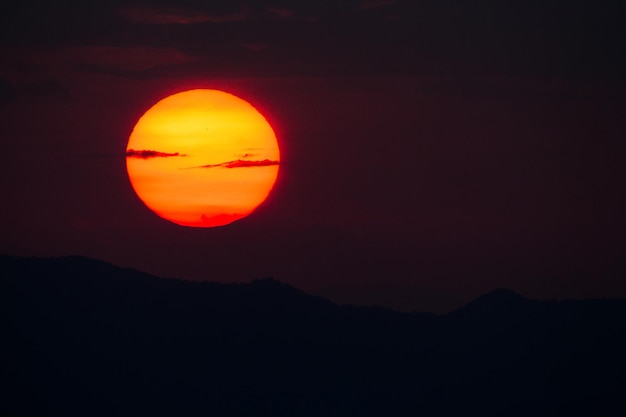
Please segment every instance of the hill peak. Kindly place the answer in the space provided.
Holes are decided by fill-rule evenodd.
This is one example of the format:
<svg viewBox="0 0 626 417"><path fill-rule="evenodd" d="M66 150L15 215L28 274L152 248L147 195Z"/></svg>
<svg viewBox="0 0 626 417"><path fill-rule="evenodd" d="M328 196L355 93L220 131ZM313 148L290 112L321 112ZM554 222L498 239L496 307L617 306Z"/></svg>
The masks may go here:
<svg viewBox="0 0 626 417"><path fill-rule="evenodd" d="M516 292L510 289L504 288L497 288L477 298L476 301L501 302L506 301L521 302L519 301L529 300L524 297Z"/></svg>
<svg viewBox="0 0 626 417"><path fill-rule="evenodd" d="M491 291L475 299L453 313L455 315L461 315L475 318L494 317L501 315L504 316L519 315L527 312L535 306L538 302L527 298L509 289L499 288Z"/></svg>

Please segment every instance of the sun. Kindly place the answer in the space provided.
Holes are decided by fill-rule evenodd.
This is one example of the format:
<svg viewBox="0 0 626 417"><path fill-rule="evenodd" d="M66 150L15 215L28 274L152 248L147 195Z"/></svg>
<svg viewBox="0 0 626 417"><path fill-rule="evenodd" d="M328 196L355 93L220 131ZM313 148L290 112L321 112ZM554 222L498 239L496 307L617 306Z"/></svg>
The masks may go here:
<svg viewBox="0 0 626 417"><path fill-rule="evenodd" d="M275 132L261 113L245 100L223 91L207 89L196 89L173 94L161 100L144 113L135 126L129 138L126 151L126 165L129 178L135 192L147 207L161 217L179 225L193 227L211 227L227 225L252 213L266 198L275 184L279 170L280 154Z"/></svg>

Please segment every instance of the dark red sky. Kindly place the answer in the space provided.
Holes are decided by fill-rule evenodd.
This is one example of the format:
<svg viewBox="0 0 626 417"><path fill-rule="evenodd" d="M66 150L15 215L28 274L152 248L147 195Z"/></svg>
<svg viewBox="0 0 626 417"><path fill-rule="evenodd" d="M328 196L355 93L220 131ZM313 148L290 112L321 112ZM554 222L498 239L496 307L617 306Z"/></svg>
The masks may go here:
<svg viewBox="0 0 626 417"><path fill-rule="evenodd" d="M0 95L0 253L43 256L81 254L163 276L231 282L269 276L341 303L375 304L407 309L446 311L494 287L508 287L532 297L626 297L626 236L624 179L626 158L626 7L622 1L543 1L539 7L524 2L375 0L332 2L306 1L149 1L142 3L119 0L100 5L36 1L4 8L1 18ZM168 94L190 88L220 88L248 100L266 115L279 135L282 157L279 181L268 201L255 214L231 226L215 229L188 229L159 219L136 198L125 173L124 147L135 122L146 109Z"/></svg>

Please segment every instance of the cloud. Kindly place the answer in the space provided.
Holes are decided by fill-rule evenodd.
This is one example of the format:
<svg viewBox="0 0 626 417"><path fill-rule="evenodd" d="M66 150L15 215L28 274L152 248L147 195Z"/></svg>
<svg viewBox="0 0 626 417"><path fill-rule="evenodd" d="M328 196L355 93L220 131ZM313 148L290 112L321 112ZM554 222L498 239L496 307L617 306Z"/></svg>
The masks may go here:
<svg viewBox="0 0 626 417"><path fill-rule="evenodd" d="M268 7L267 10L270 14L276 18L281 19L287 19L293 17L295 15L294 11L286 8L280 7Z"/></svg>
<svg viewBox="0 0 626 417"><path fill-rule="evenodd" d="M263 51L269 48L268 44L264 42L245 42L241 44L243 48L257 52Z"/></svg>
<svg viewBox="0 0 626 417"><path fill-rule="evenodd" d="M99 67L114 68L125 70L139 71L161 66L178 65L196 61L197 58L189 56L178 50L171 48L137 47L101 47L92 47L74 48L74 52L75 60L80 63Z"/></svg>
<svg viewBox="0 0 626 417"><path fill-rule="evenodd" d="M245 214L234 213L232 214L222 214L210 216L203 214L201 215L200 220L203 224L210 225L214 225L218 224L220 225L224 225L228 224L245 217Z"/></svg>
<svg viewBox="0 0 626 417"><path fill-rule="evenodd" d="M384 7L395 3L395 0L364 0L360 2L359 7L360 9L365 10L376 9Z"/></svg>
<svg viewBox="0 0 626 417"><path fill-rule="evenodd" d="M161 152L153 150L137 150L129 149L126 153L126 157L134 158L145 159L168 157L184 157L188 155L182 154L177 153L179 152L173 153L169 153Z"/></svg>
<svg viewBox="0 0 626 417"><path fill-rule="evenodd" d="M172 8L160 8L145 6L133 6L123 8L119 10L119 14L126 19L135 23L161 25L165 25L176 24L181 25L205 23L214 23L233 22L246 20L248 16L248 10L244 10L236 12L223 14L209 14L195 11Z"/></svg>
<svg viewBox="0 0 626 417"><path fill-rule="evenodd" d="M188 55L174 48L163 48L140 46L82 46L78 47L65 47L48 49L36 51L17 51L14 55L14 61L13 65L17 66L16 71L23 79L29 72L33 74L42 73L67 76L70 71L77 69L103 69L125 71L142 71L154 68L181 65L199 61L196 57ZM25 71L19 67L30 68L30 71ZM48 90L54 86L47 86Z"/></svg>
<svg viewBox="0 0 626 417"><path fill-rule="evenodd" d="M273 161L268 159L255 161L237 159L239 160L230 161L217 164L213 164L200 166L195 168L214 168L218 167L229 168L242 168L259 167L272 166L279 165L279 161Z"/></svg>
<svg viewBox="0 0 626 417"><path fill-rule="evenodd" d="M11 83L7 80L0 78L0 103L5 102L10 102L14 101L17 97L17 93L15 89Z"/></svg>
<svg viewBox="0 0 626 417"><path fill-rule="evenodd" d="M60 81L52 79L40 79L22 85L22 89L24 93L32 96L45 97L54 97L68 99L70 95L69 88L68 86Z"/></svg>

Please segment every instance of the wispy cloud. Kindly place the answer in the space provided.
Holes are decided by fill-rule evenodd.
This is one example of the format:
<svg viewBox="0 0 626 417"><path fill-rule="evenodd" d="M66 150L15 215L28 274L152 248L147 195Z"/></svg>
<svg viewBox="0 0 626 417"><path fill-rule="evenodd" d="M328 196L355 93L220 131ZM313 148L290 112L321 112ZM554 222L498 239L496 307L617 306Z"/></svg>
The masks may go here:
<svg viewBox="0 0 626 417"><path fill-rule="evenodd" d="M156 67L171 65L178 65L196 61L197 58L187 55L182 52L172 48L134 47L86 47L84 48L74 48L75 62L77 63L106 68L115 68L126 70L140 71Z"/></svg>
<svg viewBox="0 0 626 417"><path fill-rule="evenodd" d="M159 48L142 46L136 47L104 46L83 46L81 47L64 47L56 49L37 51L31 53L26 51L17 58L21 65L31 67L34 71L61 72L66 73L72 69L89 67L104 68L127 71L139 71L159 67L185 64L198 61L196 57L188 55L174 48Z"/></svg>
<svg viewBox="0 0 626 417"><path fill-rule="evenodd" d="M245 42L240 45L244 48L253 51L258 52L266 50L269 48L269 44L264 42Z"/></svg>
<svg viewBox="0 0 626 417"><path fill-rule="evenodd" d="M182 154L177 153L179 152L173 153L169 153L161 152L153 150L137 150L129 149L126 153L126 157L144 159L158 158L167 157L184 157L188 155Z"/></svg>
<svg viewBox="0 0 626 417"><path fill-rule="evenodd" d="M132 7L126 7L119 10L119 14L123 17L135 23L160 25L179 24L184 25L188 24L233 22L246 20L248 16L248 11L244 10L231 13L221 14L211 14L190 10L185 10L174 8L163 8L144 6L134 6Z"/></svg>
<svg viewBox="0 0 626 417"><path fill-rule="evenodd" d="M293 17L294 17L295 14L293 10L282 7L267 7L267 10L270 14L276 18L281 19L287 19Z"/></svg>
<svg viewBox="0 0 626 417"><path fill-rule="evenodd" d="M262 167L279 165L279 161L275 161L267 159L261 160L245 160L237 159L239 160L230 161L217 164L212 164L199 166L193 168L216 168L220 167L225 168L241 168Z"/></svg>
<svg viewBox="0 0 626 417"><path fill-rule="evenodd" d="M397 1L393 0L364 0L359 3L359 8L363 10L376 9L391 5L395 3Z"/></svg>

